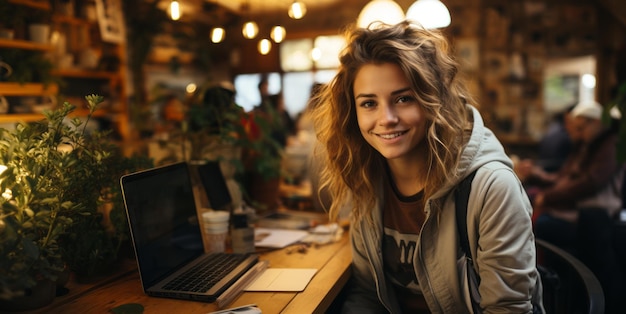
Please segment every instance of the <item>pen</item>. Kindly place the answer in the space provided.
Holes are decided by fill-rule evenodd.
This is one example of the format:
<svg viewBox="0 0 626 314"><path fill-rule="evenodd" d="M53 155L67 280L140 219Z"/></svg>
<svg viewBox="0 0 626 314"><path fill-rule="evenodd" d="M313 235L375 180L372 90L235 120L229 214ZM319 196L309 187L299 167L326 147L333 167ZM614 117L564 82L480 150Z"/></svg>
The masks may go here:
<svg viewBox="0 0 626 314"><path fill-rule="evenodd" d="M219 296L216 301L218 308L222 309L229 305L232 301L242 293L244 288L248 285L262 273L266 269L268 265L268 261L259 261L230 287Z"/></svg>

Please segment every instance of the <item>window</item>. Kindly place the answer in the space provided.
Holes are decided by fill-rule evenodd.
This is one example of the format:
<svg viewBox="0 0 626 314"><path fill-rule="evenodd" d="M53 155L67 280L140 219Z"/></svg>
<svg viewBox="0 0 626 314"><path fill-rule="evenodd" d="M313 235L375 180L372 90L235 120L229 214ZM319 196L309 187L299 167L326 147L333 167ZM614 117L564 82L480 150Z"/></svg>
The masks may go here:
<svg viewBox="0 0 626 314"><path fill-rule="evenodd" d="M245 111L251 111L256 106L261 103L260 93L258 87L258 85L261 80L261 76L260 72L255 74L242 74L235 77L234 83L236 92L235 97L235 102L239 105L244 108ZM281 78L279 73L268 73L268 90L269 94L278 94L281 90Z"/></svg>

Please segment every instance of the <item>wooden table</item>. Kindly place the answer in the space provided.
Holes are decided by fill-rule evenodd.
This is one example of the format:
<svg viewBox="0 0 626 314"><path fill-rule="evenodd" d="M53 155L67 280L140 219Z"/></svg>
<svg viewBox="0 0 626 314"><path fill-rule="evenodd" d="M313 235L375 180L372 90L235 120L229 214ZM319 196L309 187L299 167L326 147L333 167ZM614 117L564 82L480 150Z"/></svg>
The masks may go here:
<svg viewBox="0 0 626 314"><path fill-rule="evenodd" d="M269 260L269 267L282 268L315 268L319 270L303 292L243 292L228 308L256 303L263 313L324 313L343 287L350 276L349 266L351 261L351 251L347 231L343 236L338 242L316 247L312 246L304 254L288 248L260 253L260 260ZM70 290L69 294L58 298L50 305L35 313L110 313L110 310L123 304L138 303L144 307L144 313L206 313L218 310L217 305L213 303L150 297L143 293L136 265L133 260L128 262L121 271L112 276L92 284L81 284L71 281L66 286Z"/></svg>

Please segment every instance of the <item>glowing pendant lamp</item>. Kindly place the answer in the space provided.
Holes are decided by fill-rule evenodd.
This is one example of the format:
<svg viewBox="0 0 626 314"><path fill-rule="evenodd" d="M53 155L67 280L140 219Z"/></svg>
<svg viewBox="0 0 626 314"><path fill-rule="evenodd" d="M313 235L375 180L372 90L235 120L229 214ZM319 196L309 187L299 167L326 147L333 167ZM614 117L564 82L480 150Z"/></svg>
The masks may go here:
<svg viewBox="0 0 626 314"><path fill-rule="evenodd" d="M293 19L300 19L306 14L307 10L305 5L302 1L294 0L290 7L289 6L288 15Z"/></svg>
<svg viewBox="0 0 626 314"><path fill-rule="evenodd" d="M272 45L270 40L266 39L263 39L259 41L257 48L260 54L265 55L266 55L270 52Z"/></svg>
<svg viewBox="0 0 626 314"><path fill-rule="evenodd" d="M286 29L283 27L279 25L277 25L273 27L271 31L270 36L275 43L279 43L283 41L285 39L286 33Z"/></svg>
<svg viewBox="0 0 626 314"><path fill-rule="evenodd" d="M371 23L375 21L380 21L387 24L395 24L403 20L405 17L403 10L394 0L371 0L361 11L357 20L357 27L366 28Z"/></svg>
<svg viewBox="0 0 626 314"><path fill-rule="evenodd" d="M446 6L440 0L418 0L412 4L407 11L406 16L407 19L421 24L424 28L429 29L443 28L449 26L451 21L450 14Z"/></svg>
<svg viewBox="0 0 626 314"><path fill-rule="evenodd" d="M225 36L225 29L221 27L216 27L212 29L211 34L211 41L214 43L219 43L223 41Z"/></svg>

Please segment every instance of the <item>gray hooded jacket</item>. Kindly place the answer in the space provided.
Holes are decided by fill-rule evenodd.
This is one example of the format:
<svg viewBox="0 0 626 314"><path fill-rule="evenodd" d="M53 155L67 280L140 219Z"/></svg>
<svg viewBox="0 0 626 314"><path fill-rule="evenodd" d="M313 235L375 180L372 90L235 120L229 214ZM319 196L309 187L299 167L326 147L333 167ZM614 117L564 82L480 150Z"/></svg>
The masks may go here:
<svg viewBox="0 0 626 314"><path fill-rule="evenodd" d="M459 179L446 186L426 201L425 210L427 216L420 233L414 263L414 270L425 299L432 313L469 313L466 282L459 265L460 257L458 234L455 222L454 187L466 176L477 169L469 197L467 222L469 240L475 268L481 279L479 288L483 313L532 313L531 295L535 295L535 301L541 302L541 284L536 267L536 253L531 221L532 209L528 198L520 182L512 170L512 164L502 146L491 131L485 127L478 111L472 107L474 124L470 139L462 155L458 169ZM382 200L371 212L373 225L366 219L351 222L351 238L353 249L352 275L343 309L344 313L401 313L391 282L384 275L382 253ZM444 203L437 207L434 202Z"/></svg>

